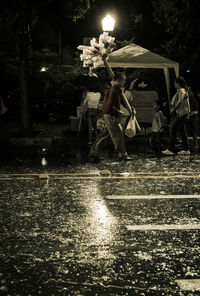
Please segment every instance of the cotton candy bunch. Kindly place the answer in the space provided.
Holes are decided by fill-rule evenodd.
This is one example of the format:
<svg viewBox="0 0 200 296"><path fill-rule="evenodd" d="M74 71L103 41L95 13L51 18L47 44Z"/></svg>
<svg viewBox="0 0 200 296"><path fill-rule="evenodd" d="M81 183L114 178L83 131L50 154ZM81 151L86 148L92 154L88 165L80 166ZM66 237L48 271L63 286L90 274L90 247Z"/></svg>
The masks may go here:
<svg viewBox="0 0 200 296"><path fill-rule="evenodd" d="M80 56L81 61L83 61L83 67L92 67L97 68L102 65L104 64L103 59L105 59L112 51L115 47L115 42L114 44L115 38L110 36L109 36L107 32L105 32L99 36L98 42L96 38L91 39L90 42L90 46L81 45L77 47L78 49L83 51L83 52Z"/></svg>

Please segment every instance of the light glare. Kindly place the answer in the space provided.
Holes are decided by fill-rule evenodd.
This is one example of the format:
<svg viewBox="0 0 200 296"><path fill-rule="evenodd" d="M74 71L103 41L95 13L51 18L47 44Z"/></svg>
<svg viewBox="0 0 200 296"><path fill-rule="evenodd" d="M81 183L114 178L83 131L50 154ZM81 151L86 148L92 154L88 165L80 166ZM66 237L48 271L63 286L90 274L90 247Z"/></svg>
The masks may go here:
<svg viewBox="0 0 200 296"><path fill-rule="evenodd" d="M110 15L107 15L102 21L102 27L104 32L111 31L115 30L114 29L115 21Z"/></svg>

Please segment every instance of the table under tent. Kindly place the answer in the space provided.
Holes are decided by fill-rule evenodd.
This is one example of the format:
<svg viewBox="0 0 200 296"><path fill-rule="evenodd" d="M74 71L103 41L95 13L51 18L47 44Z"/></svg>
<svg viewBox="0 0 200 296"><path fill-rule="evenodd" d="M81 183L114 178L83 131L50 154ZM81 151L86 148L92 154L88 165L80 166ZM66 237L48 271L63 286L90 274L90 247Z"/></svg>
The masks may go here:
<svg viewBox="0 0 200 296"><path fill-rule="evenodd" d="M170 92L170 70L172 68L174 77L179 77L179 64L174 61L152 52L142 47L135 44L130 44L124 47L123 47L118 50L114 51L109 55L108 62L111 68L121 68L125 69L129 68L152 69L159 69L163 70L164 76L164 81L166 88L167 97L169 102L172 94ZM134 105L137 111L137 119L139 123L144 123L151 124L153 116L155 112L155 105L158 98L158 93L154 90L145 90L141 91L134 90L133 93L134 101Z"/></svg>

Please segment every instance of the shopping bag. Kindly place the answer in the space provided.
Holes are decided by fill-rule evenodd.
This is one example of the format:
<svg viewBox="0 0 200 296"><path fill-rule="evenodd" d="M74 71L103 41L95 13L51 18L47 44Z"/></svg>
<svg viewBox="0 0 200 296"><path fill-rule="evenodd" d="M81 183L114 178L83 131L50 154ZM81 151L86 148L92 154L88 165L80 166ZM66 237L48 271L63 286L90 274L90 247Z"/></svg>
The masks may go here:
<svg viewBox="0 0 200 296"><path fill-rule="evenodd" d="M128 123L125 131L125 135L130 138L134 137L136 134L136 118L135 116L131 116Z"/></svg>

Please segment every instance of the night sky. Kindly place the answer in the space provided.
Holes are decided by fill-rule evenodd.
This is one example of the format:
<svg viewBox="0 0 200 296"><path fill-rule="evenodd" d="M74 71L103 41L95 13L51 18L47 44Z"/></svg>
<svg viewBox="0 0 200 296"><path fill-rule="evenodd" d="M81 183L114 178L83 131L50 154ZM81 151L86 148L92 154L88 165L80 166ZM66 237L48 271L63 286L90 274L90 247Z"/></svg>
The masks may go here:
<svg viewBox="0 0 200 296"><path fill-rule="evenodd" d="M48 48L56 51L58 47L59 29L61 32L61 48L70 47L74 50L78 45L83 43L83 37L97 37L102 33L101 21L109 12L115 19L115 28L111 35L115 37L120 41L133 39L136 44L152 50L158 47L162 41L164 36L163 33L163 28L153 22L152 9L149 3L149 0L134 1L134 9L132 0L116 0L114 1L96 0L93 8L90 9L83 19L79 20L75 23L73 23L69 20L67 20L59 26L59 18L54 9L50 7L48 11L42 12L40 20L33 30L32 35L35 45L41 48Z"/></svg>

